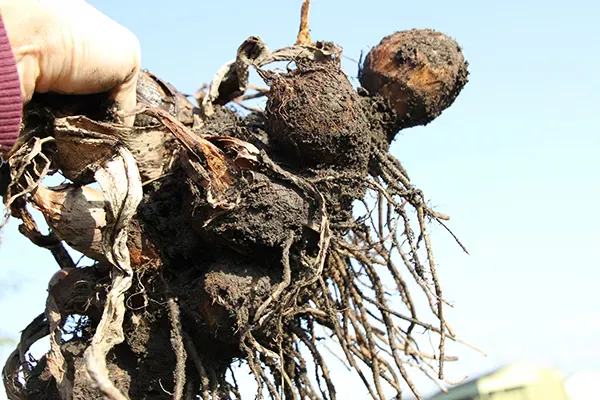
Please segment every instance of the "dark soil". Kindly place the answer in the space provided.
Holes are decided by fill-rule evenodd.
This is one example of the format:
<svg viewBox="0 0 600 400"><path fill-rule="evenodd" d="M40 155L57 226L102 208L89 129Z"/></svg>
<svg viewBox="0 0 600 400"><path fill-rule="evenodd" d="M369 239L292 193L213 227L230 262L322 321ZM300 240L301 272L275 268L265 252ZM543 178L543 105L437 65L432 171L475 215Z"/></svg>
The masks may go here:
<svg viewBox="0 0 600 400"><path fill-rule="evenodd" d="M185 306L184 313L192 320L196 329L213 343L223 343L210 351L214 358L222 358L225 349L229 349L230 353L228 357L239 356L239 334L247 325L251 323L256 311L272 292L274 285L281 280L281 275L276 266L249 260L243 257L233 254L228 255L224 254L218 260L207 266L207 270L199 276L191 272L177 278L180 303Z"/></svg>
<svg viewBox="0 0 600 400"><path fill-rule="evenodd" d="M192 214L192 224L197 233L209 240L214 240L237 251L250 254L280 247L292 230L299 239L304 236L305 227L309 225L310 217L314 212L310 205L301 193L283 182L274 180L263 174L255 172L247 186L240 191L240 202L234 210L228 211L216 211L209 206L197 207Z"/></svg>
<svg viewBox="0 0 600 400"><path fill-rule="evenodd" d="M364 110L370 125L370 131L374 146L384 152L387 152L391 143L395 138L398 131L400 130L401 124L395 111L389 105L388 101L380 95L372 95L363 88L359 88L358 92L362 102Z"/></svg>
<svg viewBox="0 0 600 400"><path fill-rule="evenodd" d="M168 399L173 398L163 390L170 390L173 386L173 371L175 367L175 357L170 343L169 328L167 318L151 323L143 318L137 318L138 323L134 325L130 322L126 331L126 342L115 347L107 357L107 366L110 378L116 386L131 399ZM98 390L90 386L85 370L83 355L85 350L89 345L89 333L83 338L76 338L64 343L61 347L68 365L67 377L74 382L73 399L99 400L103 399ZM45 356L39 362L28 382L28 399L35 400L43 399L54 400L60 399L54 380L47 369Z"/></svg>

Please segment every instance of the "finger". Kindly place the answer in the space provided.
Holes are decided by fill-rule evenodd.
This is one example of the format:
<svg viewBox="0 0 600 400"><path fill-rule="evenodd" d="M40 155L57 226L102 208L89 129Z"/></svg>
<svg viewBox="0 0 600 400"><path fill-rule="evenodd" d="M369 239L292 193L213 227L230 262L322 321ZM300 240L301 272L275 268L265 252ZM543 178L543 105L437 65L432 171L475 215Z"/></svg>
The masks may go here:
<svg viewBox="0 0 600 400"><path fill-rule="evenodd" d="M31 55L25 55L19 59L17 66L20 82L22 98L23 104L27 104L31 99L36 89L36 83L40 75L39 59L34 55L30 54Z"/></svg>
<svg viewBox="0 0 600 400"><path fill-rule="evenodd" d="M133 126L135 119L135 115L131 115L131 112L135 109L137 100L137 82L140 70L139 66L125 81L112 89L110 93L110 97L115 100L118 109L128 116L124 117L124 124L128 126Z"/></svg>
<svg viewBox="0 0 600 400"><path fill-rule="evenodd" d="M131 65L131 71L126 77L124 81L116 85L110 92L111 99L114 99L120 111L130 115L124 117L124 123L128 126L133 126L135 119L135 114L132 113L136 106L137 100L137 83L141 67L141 47L139 41L136 36L130 33L131 46L130 49L133 55L133 61Z"/></svg>

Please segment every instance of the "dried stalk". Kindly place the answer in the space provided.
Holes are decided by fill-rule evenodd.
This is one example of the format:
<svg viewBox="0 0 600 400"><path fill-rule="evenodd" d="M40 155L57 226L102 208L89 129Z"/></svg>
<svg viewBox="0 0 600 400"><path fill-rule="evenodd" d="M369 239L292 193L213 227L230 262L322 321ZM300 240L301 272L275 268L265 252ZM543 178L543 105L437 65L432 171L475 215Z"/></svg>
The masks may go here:
<svg viewBox="0 0 600 400"><path fill-rule="evenodd" d="M298 34L297 38L296 45L309 45L311 44L309 24L309 16L310 0L303 0L301 11L301 20Z"/></svg>
<svg viewBox="0 0 600 400"><path fill-rule="evenodd" d="M47 354L46 359L49 371L55 379L58 390L62 400L71 400L73 397L73 382L66 376L67 364L61 350L61 339L62 335L61 326L61 313L50 291L47 300L45 314L50 326L50 349Z"/></svg>
<svg viewBox="0 0 600 400"><path fill-rule="evenodd" d="M110 349L124 340L123 327L123 321L125 314L124 294L131 287L133 272L130 265L129 252L127 248L127 226L141 200L142 192L140 177L133 156L123 147L119 147L115 150L119 157L109 161L96 171L95 177L106 196L106 209L111 221L103 232L103 238L105 255L113 267L112 274L112 287L108 293L103 314L90 345L84 353L84 358L86 369L92 380L104 396L111 400L126 400L125 396L117 389L109 378L106 363L106 356Z"/></svg>

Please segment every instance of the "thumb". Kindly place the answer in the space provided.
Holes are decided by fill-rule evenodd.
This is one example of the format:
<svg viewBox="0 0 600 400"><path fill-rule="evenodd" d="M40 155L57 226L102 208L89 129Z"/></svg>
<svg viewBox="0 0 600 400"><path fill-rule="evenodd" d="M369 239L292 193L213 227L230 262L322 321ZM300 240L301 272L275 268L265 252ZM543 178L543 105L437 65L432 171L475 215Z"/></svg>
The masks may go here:
<svg viewBox="0 0 600 400"><path fill-rule="evenodd" d="M134 111L137 101L137 83L140 70L139 63L132 73L128 76L124 82L114 87L110 92L110 98L114 99L114 100L122 114L125 115L124 120L125 125L129 126L133 126L135 118Z"/></svg>
<svg viewBox="0 0 600 400"><path fill-rule="evenodd" d="M35 55L31 54L27 54L19 58L17 64L17 68L19 76L21 89L22 99L23 104L27 104L31 100L36 88L36 83L40 74L39 61Z"/></svg>

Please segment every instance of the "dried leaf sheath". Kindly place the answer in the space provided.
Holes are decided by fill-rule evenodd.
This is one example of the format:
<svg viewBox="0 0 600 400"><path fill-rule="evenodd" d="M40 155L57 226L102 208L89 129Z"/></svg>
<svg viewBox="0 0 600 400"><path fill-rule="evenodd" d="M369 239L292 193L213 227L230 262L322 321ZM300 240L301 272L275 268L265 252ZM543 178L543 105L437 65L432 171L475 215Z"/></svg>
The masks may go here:
<svg viewBox="0 0 600 400"><path fill-rule="evenodd" d="M196 161L205 162L207 166L208 178L206 184L208 185L219 194L223 194L234 181L232 170L233 167L220 149L207 140L192 134L191 132L170 114L161 109L150 107L142 107L139 113L144 113L157 119L165 126L196 159Z"/></svg>
<svg viewBox="0 0 600 400"><path fill-rule="evenodd" d="M103 251L102 238L102 230L106 225L105 197L101 191L85 186L66 185L62 187L50 189L40 185L32 197L32 204L41 211L50 227L58 237L68 243L72 248L97 261L106 261Z"/></svg>

